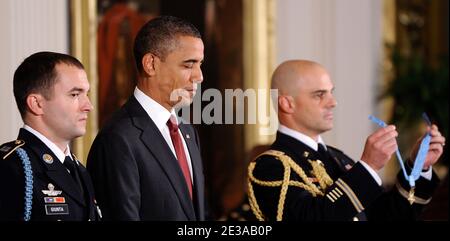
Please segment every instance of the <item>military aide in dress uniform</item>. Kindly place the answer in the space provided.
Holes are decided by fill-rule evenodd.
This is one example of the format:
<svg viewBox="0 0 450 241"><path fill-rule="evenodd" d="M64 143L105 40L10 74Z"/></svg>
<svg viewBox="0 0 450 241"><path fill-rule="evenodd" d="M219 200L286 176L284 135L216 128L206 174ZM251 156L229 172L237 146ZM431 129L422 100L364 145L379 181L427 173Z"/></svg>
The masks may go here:
<svg viewBox="0 0 450 241"><path fill-rule="evenodd" d="M18 107L25 125L20 129L18 139L0 146L0 220L23 220L27 221L48 220L76 221L99 220L101 215L95 201L93 187L89 176L86 170L74 155L70 151L69 144L71 140L84 134L88 112L92 110L92 106L87 96L89 85L83 66L78 60L68 55L48 52L40 52L30 56L19 66L14 75L14 93Z"/></svg>
<svg viewBox="0 0 450 241"><path fill-rule="evenodd" d="M327 220L374 220L415 219L422 207L430 201L432 193L439 182L431 167L441 156L446 141L434 124L430 129L431 142L420 178L416 181L414 191L410 188L402 173L399 173L396 186L388 192L383 191L381 180L376 172L385 165L397 148L395 126L381 128L368 137L360 162L355 162L339 150L323 144L320 134L331 129L333 117L332 110L337 104L332 94L333 85L326 70L318 64L310 61L294 60L285 62L278 67L272 78L272 89L279 89L279 96L277 102L280 125L276 139L269 151L265 152L249 164L249 201L253 212L259 220L306 220L310 221ZM413 153L417 153L418 144L416 144Z"/></svg>

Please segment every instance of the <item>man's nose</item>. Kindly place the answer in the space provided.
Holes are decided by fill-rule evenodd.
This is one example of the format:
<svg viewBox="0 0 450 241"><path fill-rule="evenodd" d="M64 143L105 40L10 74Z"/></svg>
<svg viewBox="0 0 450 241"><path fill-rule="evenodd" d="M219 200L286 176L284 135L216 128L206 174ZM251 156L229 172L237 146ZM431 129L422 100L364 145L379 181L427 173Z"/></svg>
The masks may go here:
<svg viewBox="0 0 450 241"><path fill-rule="evenodd" d="M195 83L199 83L203 82L203 76L202 71L200 66L196 68L195 69L191 77L192 77L192 82Z"/></svg>
<svg viewBox="0 0 450 241"><path fill-rule="evenodd" d="M335 95L331 95L328 105L330 108L333 108L337 106L337 102L334 96Z"/></svg>
<svg viewBox="0 0 450 241"><path fill-rule="evenodd" d="M92 111L94 108L88 96L86 96L86 100L84 105L83 106L83 111L88 112Z"/></svg>

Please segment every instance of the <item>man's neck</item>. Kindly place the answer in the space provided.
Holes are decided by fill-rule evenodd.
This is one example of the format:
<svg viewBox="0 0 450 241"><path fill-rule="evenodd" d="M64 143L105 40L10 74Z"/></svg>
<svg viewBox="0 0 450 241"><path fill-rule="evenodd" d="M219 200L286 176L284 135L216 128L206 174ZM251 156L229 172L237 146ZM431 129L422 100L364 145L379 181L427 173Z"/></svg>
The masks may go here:
<svg viewBox="0 0 450 241"><path fill-rule="evenodd" d="M55 136L50 133L52 133L48 128L44 128L43 126L31 121L27 121L23 122L28 126L32 128L32 129L40 134L56 145L63 153L67 154L67 148L70 142L71 141L63 140L58 139L60 138L53 137Z"/></svg>
<svg viewBox="0 0 450 241"><path fill-rule="evenodd" d="M138 81L137 88L146 95L158 103L170 112L172 111L173 107L170 105L164 102L163 99L164 99L158 91L154 91L152 90L157 88L150 86L152 81L154 82L154 80L146 79L142 79Z"/></svg>

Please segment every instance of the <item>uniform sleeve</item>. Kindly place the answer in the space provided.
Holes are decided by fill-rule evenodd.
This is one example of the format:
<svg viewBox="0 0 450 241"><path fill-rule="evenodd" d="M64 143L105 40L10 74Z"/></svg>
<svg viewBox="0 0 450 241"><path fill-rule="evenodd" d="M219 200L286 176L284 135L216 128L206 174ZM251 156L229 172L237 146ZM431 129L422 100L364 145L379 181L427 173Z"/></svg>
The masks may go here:
<svg viewBox="0 0 450 241"><path fill-rule="evenodd" d="M408 182L404 177L403 173L400 171L397 176L397 181L390 191L386 192L373 204L371 208L367 210L367 215L370 220L417 220L423 209L431 200L432 195L436 189L439 183L439 179L435 173L432 174L432 179L428 180L421 176L416 182L414 200L415 200L412 206L408 200L410 188ZM407 173L411 172L409 167L405 166Z"/></svg>
<svg viewBox="0 0 450 241"><path fill-rule="evenodd" d="M283 220L304 221L343 220L352 220L352 218L362 211L381 195L382 189L363 166L357 163L346 173L338 179L325 191L323 196L319 195L314 196L309 192L302 188L293 186L289 186L285 199ZM280 187L263 187L255 184L254 187L256 199L264 214L271 220L275 220L278 208L278 204L280 199ZM254 172L256 178L263 179L269 177L273 180L281 180L284 170L280 162L270 157L266 157L258 160Z"/></svg>
<svg viewBox="0 0 450 241"><path fill-rule="evenodd" d="M1 192L0 199L0 220L19 221L19 220L24 221L24 211L25 181L23 168L20 160L16 153L12 153L6 160L0 159L0 188Z"/></svg>
<svg viewBox="0 0 450 241"><path fill-rule="evenodd" d="M138 166L132 150L133 144L120 135L113 133L104 133L98 135L93 144L89 153L87 167L92 179L98 203L102 211L104 220L140 220L139 212L141 203L140 187Z"/></svg>

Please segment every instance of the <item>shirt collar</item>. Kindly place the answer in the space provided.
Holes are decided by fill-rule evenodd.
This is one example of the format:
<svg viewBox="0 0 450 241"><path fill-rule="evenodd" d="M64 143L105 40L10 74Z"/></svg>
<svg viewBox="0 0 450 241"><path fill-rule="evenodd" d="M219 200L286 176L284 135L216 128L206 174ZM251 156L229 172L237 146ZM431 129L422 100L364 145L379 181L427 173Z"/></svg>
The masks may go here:
<svg viewBox="0 0 450 241"><path fill-rule="evenodd" d="M294 138L299 141L303 143L311 148L316 151L318 151L318 143L322 144L323 145L326 150L327 148L321 136L319 135L317 143L314 139L313 139L310 137L295 130L289 128L281 124L279 125L278 131L284 134Z"/></svg>
<svg viewBox="0 0 450 241"><path fill-rule="evenodd" d="M170 112L160 104L147 95L143 92L137 87L136 87L134 92L134 96L149 116L153 121L159 130L162 131L166 126L167 122L169 119L172 114L176 117L175 111L172 108L172 111ZM177 123L178 123L178 119L176 118L177 119Z"/></svg>
<svg viewBox="0 0 450 241"><path fill-rule="evenodd" d="M69 145L67 145L66 152L65 154L56 144L55 144L42 134L36 130L29 126L25 124L23 128L28 131L34 135L40 140L55 154L59 161L60 160L63 164L66 154L70 156L70 149Z"/></svg>

